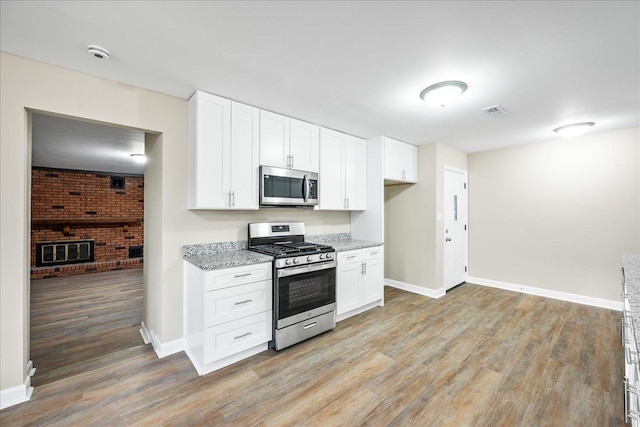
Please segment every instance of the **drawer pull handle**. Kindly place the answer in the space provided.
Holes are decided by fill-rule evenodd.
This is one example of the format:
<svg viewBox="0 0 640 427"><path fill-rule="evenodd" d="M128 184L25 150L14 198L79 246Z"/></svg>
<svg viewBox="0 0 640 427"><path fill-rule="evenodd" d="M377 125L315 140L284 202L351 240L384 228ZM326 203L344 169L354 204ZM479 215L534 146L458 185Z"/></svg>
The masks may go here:
<svg viewBox="0 0 640 427"><path fill-rule="evenodd" d="M374 252L371 252L370 255L375 255L379 253L378 251Z"/></svg>
<svg viewBox="0 0 640 427"><path fill-rule="evenodd" d="M304 326L303 327L304 330L312 328L316 326L318 324L315 322L308 324Z"/></svg>
<svg viewBox="0 0 640 427"><path fill-rule="evenodd" d="M345 258L347 259L352 259L356 257L356 255L352 255L354 256L349 256Z"/></svg>
<svg viewBox="0 0 640 427"><path fill-rule="evenodd" d="M252 332L249 332L242 334L234 337L234 341L235 340L248 336L252 334Z"/></svg>
<svg viewBox="0 0 640 427"><path fill-rule="evenodd" d="M234 305L241 305L252 301L252 299L247 299L247 300L236 302L235 301Z"/></svg>
<svg viewBox="0 0 640 427"><path fill-rule="evenodd" d="M234 276L234 278L237 278L244 277L252 275L252 273L246 273L242 274L239 274Z"/></svg>

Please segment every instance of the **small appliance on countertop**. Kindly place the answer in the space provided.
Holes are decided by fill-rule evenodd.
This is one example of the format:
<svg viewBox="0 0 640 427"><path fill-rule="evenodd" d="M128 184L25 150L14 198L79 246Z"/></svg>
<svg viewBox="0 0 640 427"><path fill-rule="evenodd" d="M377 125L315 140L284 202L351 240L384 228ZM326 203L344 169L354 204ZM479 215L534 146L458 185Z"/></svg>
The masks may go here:
<svg viewBox="0 0 640 427"><path fill-rule="evenodd" d="M277 351L332 329L336 326L336 254L334 249L327 245L305 242L305 227L303 222L288 222L286 223L252 223L248 225L248 244L249 250L273 256L273 338L269 346Z"/></svg>

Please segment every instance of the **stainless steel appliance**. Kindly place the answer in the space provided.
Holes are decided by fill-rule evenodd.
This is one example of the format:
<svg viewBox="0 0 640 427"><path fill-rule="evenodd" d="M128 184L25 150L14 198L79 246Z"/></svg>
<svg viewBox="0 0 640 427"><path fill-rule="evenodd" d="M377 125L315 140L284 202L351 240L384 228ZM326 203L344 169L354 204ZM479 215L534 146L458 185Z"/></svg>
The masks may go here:
<svg viewBox="0 0 640 427"><path fill-rule="evenodd" d="M260 166L260 193L259 202L260 206L313 206L318 204L318 174L314 172L304 171L266 166Z"/></svg>
<svg viewBox="0 0 640 427"><path fill-rule="evenodd" d="M287 223L251 223L248 227L249 250L273 256L274 260L273 265L273 339L269 344L270 348L280 350L334 328L336 315L336 261L335 250L330 246L311 243L304 240L305 228L302 222L291 222Z"/></svg>

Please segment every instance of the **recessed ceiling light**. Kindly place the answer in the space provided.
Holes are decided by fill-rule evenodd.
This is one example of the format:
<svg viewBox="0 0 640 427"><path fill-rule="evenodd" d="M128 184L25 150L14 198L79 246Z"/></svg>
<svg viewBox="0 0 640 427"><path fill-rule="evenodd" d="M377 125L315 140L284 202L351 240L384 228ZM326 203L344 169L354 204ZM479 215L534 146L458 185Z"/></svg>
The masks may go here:
<svg viewBox="0 0 640 427"><path fill-rule="evenodd" d="M136 153L134 154L130 154L130 155L133 159L135 161L138 163L145 163L146 159L145 155L144 154L140 154Z"/></svg>
<svg viewBox="0 0 640 427"><path fill-rule="evenodd" d="M590 128L594 126L595 122L583 122L579 123L571 124L556 128L553 131L564 137L569 137L567 138L578 136L583 134L587 132Z"/></svg>
<svg viewBox="0 0 640 427"><path fill-rule="evenodd" d="M426 88L420 93L420 97L428 104L433 105L437 105L443 107L451 103L459 96L466 91L467 87L466 83L459 81L444 81L432 85Z"/></svg>
<svg viewBox="0 0 640 427"><path fill-rule="evenodd" d="M100 59L106 59L108 60L110 56L109 52L105 49L101 47L97 46L89 46L88 49L88 53L93 56Z"/></svg>

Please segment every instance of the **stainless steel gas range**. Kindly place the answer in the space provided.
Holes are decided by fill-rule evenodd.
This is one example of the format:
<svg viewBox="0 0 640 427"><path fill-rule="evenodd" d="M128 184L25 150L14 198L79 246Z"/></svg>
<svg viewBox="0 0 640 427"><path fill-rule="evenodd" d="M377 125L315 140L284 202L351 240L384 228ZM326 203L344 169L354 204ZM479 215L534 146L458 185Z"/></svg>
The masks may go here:
<svg viewBox="0 0 640 427"><path fill-rule="evenodd" d="M336 289L336 261L335 250L330 246L305 242L305 228L303 222L290 222L286 223L249 223L248 238L250 250L273 256L273 339L268 345L277 351L332 329L335 327Z"/></svg>

